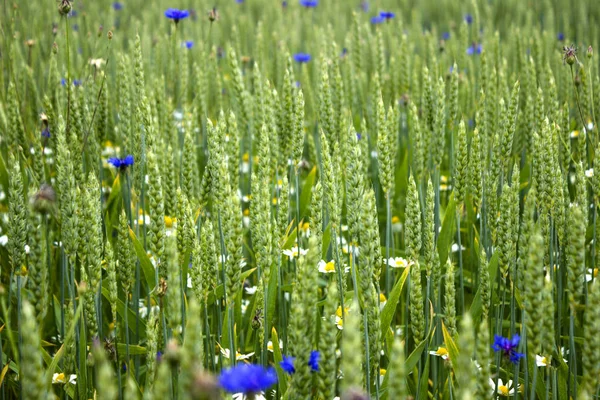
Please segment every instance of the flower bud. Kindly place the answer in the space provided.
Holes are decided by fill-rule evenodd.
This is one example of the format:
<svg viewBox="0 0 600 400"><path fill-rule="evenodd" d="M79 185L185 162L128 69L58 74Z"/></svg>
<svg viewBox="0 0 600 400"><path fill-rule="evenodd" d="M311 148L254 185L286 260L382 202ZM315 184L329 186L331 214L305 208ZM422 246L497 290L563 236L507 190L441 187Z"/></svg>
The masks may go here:
<svg viewBox="0 0 600 400"><path fill-rule="evenodd" d="M589 46L588 47L587 52L587 56L590 60L592 58L593 54L593 49L591 45Z"/></svg>
<svg viewBox="0 0 600 400"><path fill-rule="evenodd" d="M59 13L64 16L68 15L71 12L72 8L72 4L70 0L61 0L58 9Z"/></svg>

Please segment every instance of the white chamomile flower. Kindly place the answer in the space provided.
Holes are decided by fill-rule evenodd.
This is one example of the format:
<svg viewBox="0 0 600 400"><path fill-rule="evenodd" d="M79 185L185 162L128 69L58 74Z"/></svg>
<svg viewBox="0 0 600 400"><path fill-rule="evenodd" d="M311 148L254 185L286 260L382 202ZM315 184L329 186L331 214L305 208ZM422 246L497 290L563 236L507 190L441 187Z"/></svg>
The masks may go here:
<svg viewBox="0 0 600 400"><path fill-rule="evenodd" d="M335 318L335 322L338 329L343 330L343 325L342 310L341 306L339 306L336 311ZM349 311L349 307L344 307L344 315L347 315Z"/></svg>
<svg viewBox="0 0 600 400"><path fill-rule="evenodd" d="M5 247L8 242L8 237L7 235L3 235L1 236L0 237L0 245Z"/></svg>
<svg viewBox="0 0 600 400"><path fill-rule="evenodd" d="M275 351L274 350L273 342L272 341L268 341L267 346L267 350L271 352ZM282 349L283 347L283 341L281 340L279 340L279 348Z"/></svg>
<svg viewBox="0 0 600 400"><path fill-rule="evenodd" d="M250 295L254 295L255 294L257 290L257 286L252 286L250 287L246 287L245 290L246 294Z"/></svg>
<svg viewBox="0 0 600 400"><path fill-rule="evenodd" d="M291 261L300 256L303 256L307 254L308 250L303 249L296 246L289 249L287 249L283 250L283 254L289 257L290 261Z"/></svg>
<svg viewBox="0 0 600 400"><path fill-rule="evenodd" d="M594 175L594 171L593 169L589 169L585 171L585 176L589 178L592 178Z"/></svg>
<svg viewBox="0 0 600 400"><path fill-rule="evenodd" d="M405 268L410 266L414 263L412 261L408 261L405 259L401 257L397 257L393 258L389 258L387 263L390 267L395 268Z"/></svg>
<svg viewBox="0 0 600 400"><path fill-rule="evenodd" d="M250 358L254 355L254 352L243 354L238 351L236 351L236 361L239 361L246 360ZM223 356L224 357L228 359L230 358L230 349L219 346L220 347L220 351Z"/></svg>
<svg viewBox="0 0 600 400"><path fill-rule="evenodd" d="M510 397L515 395L515 389L513 386L513 380L508 380L505 384L501 378L499 378L498 381L498 385L497 390L499 395L501 396ZM493 394L496 390L496 384L495 380L490 378L490 383L492 390Z"/></svg>
<svg viewBox="0 0 600 400"><path fill-rule="evenodd" d="M597 268L593 268L595 269L588 269L586 275L585 274L586 282L591 282L591 281L596 279L598 276L599 269Z"/></svg>
<svg viewBox="0 0 600 400"><path fill-rule="evenodd" d="M232 395L232 400L246 400L251 398L245 394L240 392ZM264 392L259 392L261 393L253 393L251 399L258 400L266 400L266 397L264 396Z"/></svg>
<svg viewBox="0 0 600 400"><path fill-rule="evenodd" d="M444 360L446 360L449 358L449 354L446 348L442 347L438 347L437 350L433 351L429 351L429 354L432 355L440 357Z"/></svg>
<svg viewBox="0 0 600 400"><path fill-rule="evenodd" d="M379 295L379 299L380 309L382 310L385 306L386 302L387 304L387 299L384 293L380 293Z"/></svg>
<svg viewBox="0 0 600 400"><path fill-rule="evenodd" d="M52 379L52 383L55 384L65 384L67 383L75 385L77 376L74 374L70 374L67 380L67 375L64 373L54 373Z"/></svg>
<svg viewBox="0 0 600 400"><path fill-rule="evenodd" d="M322 273L334 273L335 271L335 260L332 260L328 262L321 260L318 264L318 271Z"/></svg>

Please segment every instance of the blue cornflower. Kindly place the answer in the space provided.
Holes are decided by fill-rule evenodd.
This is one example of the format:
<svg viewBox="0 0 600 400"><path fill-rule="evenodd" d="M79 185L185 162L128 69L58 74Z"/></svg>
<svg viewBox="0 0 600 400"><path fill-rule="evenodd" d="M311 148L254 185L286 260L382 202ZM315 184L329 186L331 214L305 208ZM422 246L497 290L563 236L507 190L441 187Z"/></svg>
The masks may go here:
<svg viewBox="0 0 600 400"><path fill-rule="evenodd" d="M110 158L106 161L110 164L116 168L123 169L124 169L134 164L134 159L133 155L129 155L122 159L118 158Z"/></svg>
<svg viewBox="0 0 600 400"><path fill-rule="evenodd" d="M320 355L319 351L315 350L311 352L308 363L311 368L312 371L317 372L319 371L319 364Z"/></svg>
<svg viewBox="0 0 600 400"><path fill-rule="evenodd" d="M113 9L117 11L122 10L123 6L123 4L119 2L114 2L112 6L113 6Z"/></svg>
<svg viewBox="0 0 600 400"><path fill-rule="evenodd" d="M50 138L51 134L48 127L47 127L41 132L41 136L46 138Z"/></svg>
<svg viewBox="0 0 600 400"><path fill-rule="evenodd" d="M340 57L342 57L342 58L346 56L348 52L348 49L344 47L342 50Z"/></svg>
<svg viewBox="0 0 600 400"><path fill-rule="evenodd" d="M294 365L295 357L285 356L283 356L283 361L280 362L280 365L283 370L287 373L291 375L295 373L295 369Z"/></svg>
<svg viewBox="0 0 600 400"><path fill-rule="evenodd" d="M318 3L318 0L299 0L300 5L307 8L313 8L317 7Z"/></svg>
<svg viewBox="0 0 600 400"><path fill-rule="evenodd" d="M481 54L482 50L482 45L480 44L474 44L469 47L468 47L466 51L467 55Z"/></svg>
<svg viewBox="0 0 600 400"><path fill-rule="evenodd" d="M236 3L240 4L244 3L244 0L235 0L236 2Z"/></svg>
<svg viewBox="0 0 600 400"><path fill-rule="evenodd" d="M380 12L379 16L387 20L391 19L395 17L395 13L391 12L384 11Z"/></svg>
<svg viewBox="0 0 600 400"><path fill-rule="evenodd" d="M442 39L445 40L449 40L450 38L450 32L444 32L442 35Z"/></svg>
<svg viewBox="0 0 600 400"><path fill-rule="evenodd" d="M82 83L82 81L80 80L74 79L73 81L73 85L77 87L81 85Z"/></svg>
<svg viewBox="0 0 600 400"><path fill-rule="evenodd" d="M185 40L184 45L187 49L190 49L194 46L194 42L192 41L186 41Z"/></svg>
<svg viewBox="0 0 600 400"><path fill-rule="evenodd" d="M73 10L69 13L69 17L76 17L78 14L79 13L75 10Z"/></svg>
<svg viewBox="0 0 600 400"><path fill-rule="evenodd" d="M500 352L513 363L516 364L518 363L520 359L524 357L524 354L516 351L518 347L520 340L520 336L516 333L511 339L503 337L499 335L494 335L494 342L492 347L495 352Z"/></svg>
<svg viewBox="0 0 600 400"><path fill-rule="evenodd" d="M356 136L357 140L361 140L362 138L362 134L358 132L357 131Z"/></svg>
<svg viewBox="0 0 600 400"><path fill-rule="evenodd" d="M363 12L367 13L369 11L370 7L370 5L368 1L362 1L361 4L361 8Z"/></svg>
<svg viewBox="0 0 600 400"><path fill-rule="evenodd" d="M190 14L188 10L182 10L171 8L170 8L165 11L164 15L169 19L173 19L175 23L177 23L182 19L183 19L187 18Z"/></svg>
<svg viewBox="0 0 600 400"><path fill-rule="evenodd" d="M283 2L282 0L282 7L285 8L287 7L288 3L288 2L284 0Z"/></svg>
<svg viewBox="0 0 600 400"><path fill-rule="evenodd" d="M294 60L299 63L306 63L310 61L311 59L311 55L306 53L297 53L293 55Z"/></svg>
<svg viewBox="0 0 600 400"><path fill-rule="evenodd" d="M159 362L162 360L163 353L160 351L157 352L156 360Z"/></svg>
<svg viewBox="0 0 600 400"><path fill-rule="evenodd" d="M78 32L79 30L79 25L77 24L73 24L72 27L73 31Z"/></svg>
<svg viewBox="0 0 600 400"><path fill-rule="evenodd" d="M564 33L560 32L557 35L557 39L560 41L564 41L565 37Z"/></svg>
<svg viewBox="0 0 600 400"><path fill-rule="evenodd" d="M230 393L257 394L264 391L277 383L277 376L275 371L272 367L267 369L262 366L253 364L239 364L236 366L223 370L218 378L219 384L224 390Z"/></svg>
<svg viewBox="0 0 600 400"><path fill-rule="evenodd" d="M471 24L473 22L473 18L471 14L465 14L464 16L464 20L467 24Z"/></svg>
<svg viewBox="0 0 600 400"><path fill-rule="evenodd" d="M296 81L295 84L296 88L300 88L301 86L301 85L300 81Z"/></svg>
<svg viewBox="0 0 600 400"><path fill-rule="evenodd" d="M376 17L372 17L370 21L373 24L380 24L384 22L385 20L386 19L380 16L374 16Z"/></svg>

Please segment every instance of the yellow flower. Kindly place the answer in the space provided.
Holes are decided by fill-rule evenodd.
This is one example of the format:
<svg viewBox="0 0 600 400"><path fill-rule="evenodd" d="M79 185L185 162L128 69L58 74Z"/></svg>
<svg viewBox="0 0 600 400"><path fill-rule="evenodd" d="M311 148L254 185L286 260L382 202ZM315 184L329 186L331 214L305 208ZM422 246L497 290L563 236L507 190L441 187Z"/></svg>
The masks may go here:
<svg viewBox="0 0 600 400"><path fill-rule="evenodd" d="M380 303L384 303L388 300L387 299L384 293L380 293L379 295L380 301Z"/></svg>
<svg viewBox="0 0 600 400"><path fill-rule="evenodd" d="M248 216L250 215L250 211L248 208L243 211L243 215L247 217Z"/></svg>
<svg viewBox="0 0 600 400"><path fill-rule="evenodd" d="M394 224L398 223L400 222L400 218L397 216L393 216L391 221L393 225Z"/></svg>
<svg viewBox="0 0 600 400"><path fill-rule="evenodd" d="M283 250L283 254L288 256L291 262L294 259L300 257L298 256L303 256L307 254L308 250L303 249L296 246L289 249L287 249Z"/></svg>
<svg viewBox="0 0 600 400"><path fill-rule="evenodd" d="M247 153L244 153L242 157L242 161L247 163L248 161L249 163L249 153L245 152Z"/></svg>

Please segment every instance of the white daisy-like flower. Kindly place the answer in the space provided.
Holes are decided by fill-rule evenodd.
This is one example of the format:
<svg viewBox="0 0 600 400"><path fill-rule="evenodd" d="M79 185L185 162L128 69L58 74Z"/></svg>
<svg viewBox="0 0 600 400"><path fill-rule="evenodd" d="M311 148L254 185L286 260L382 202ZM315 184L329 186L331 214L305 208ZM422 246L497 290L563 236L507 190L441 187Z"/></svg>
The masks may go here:
<svg viewBox="0 0 600 400"><path fill-rule="evenodd" d="M382 310L386 304L387 303L387 299L384 293L380 293L379 295L379 299L380 309Z"/></svg>
<svg viewBox="0 0 600 400"><path fill-rule="evenodd" d="M232 400L245 400L251 398L246 395L247 394L241 393L237 393L232 395ZM264 396L264 392L259 392L261 393L253 393L252 395L252 399L257 400L266 400L266 397Z"/></svg>
<svg viewBox="0 0 600 400"><path fill-rule="evenodd" d="M589 131L593 130L594 126L593 122L589 121L588 122L588 123L586 127L588 131Z"/></svg>
<svg viewBox="0 0 600 400"><path fill-rule="evenodd" d="M594 176L594 172L593 168L589 169L585 171L585 176L589 178L592 178Z"/></svg>
<svg viewBox="0 0 600 400"><path fill-rule="evenodd" d="M7 235L3 235L1 236L0 237L0 245L5 247L8 242L8 237Z"/></svg>
<svg viewBox="0 0 600 400"><path fill-rule="evenodd" d="M74 374L70 374L67 379L67 375L64 374L66 373L54 373L52 379L52 383L55 384L65 384L67 383L75 385L77 376Z"/></svg>
<svg viewBox="0 0 600 400"><path fill-rule="evenodd" d="M546 357L540 355L536 355L536 365L539 367L545 367L551 365L551 359L549 359ZM568 362L567 360L563 358L563 360L566 364Z"/></svg>
<svg viewBox="0 0 600 400"><path fill-rule="evenodd" d="M380 368L379 380L379 384L382 385L387 371L386 369Z"/></svg>
<svg viewBox="0 0 600 400"><path fill-rule="evenodd" d="M290 249L287 249L283 250L283 254L289 257L290 261L291 261L300 256L303 256L307 254L308 250L300 248L297 247L299 246L295 246Z"/></svg>
<svg viewBox="0 0 600 400"><path fill-rule="evenodd" d="M183 118L183 113L179 111L174 111L173 114L174 119L177 121L181 121Z"/></svg>
<svg viewBox="0 0 600 400"><path fill-rule="evenodd" d="M247 354L243 354L238 351L236 351L236 361L240 361L249 359L250 358L254 355L254 352L252 352ZM228 359L230 358L230 349L219 346L220 347L220 351L223 356Z"/></svg>
<svg viewBox="0 0 600 400"><path fill-rule="evenodd" d="M335 318L335 323L338 329L343 330L343 325L342 310L341 306L339 306L336 311ZM344 307L344 315L347 315L349 311L349 307Z"/></svg>
<svg viewBox="0 0 600 400"><path fill-rule="evenodd" d="M429 351L429 354L432 355L440 357L444 360L446 360L449 358L449 354L446 348L442 347L438 347L437 350L433 351Z"/></svg>
<svg viewBox="0 0 600 400"><path fill-rule="evenodd" d="M89 63L90 63L91 66L93 66L98 69L102 67L102 65L106 63L106 62L104 59L100 58L96 59L90 59Z"/></svg>
<svg viewBox="0 0 600 400"><path fill-rule="evenodd" d="M308 238L310 237L310 225L307 221L300 226L300 230L303 237Z"/></svg>
<svg viewBox="0 0 600 400"><path fill-rule="evenodd" d="M267 346L267 350L271 352L275 351L274 350L273 342L272 341L268 341ZM281 340L279 340L279 348L282 349L283 347L283 341Z"/></svg>
<svg viewBox="0 0 600 400"><path fill-rule="evenodd" d="M144 319L148 316L150 312L154 314L158 313L160 311L160 307L157 305L153 306L149 308L141 301L140 300L139 310L139 314L142 319Z"/></svg>
<svg viewBox="0 0 600 400"><path fill-rule="evenodd" d="M571 131L570 136L571 140L572 139L579 137L580 133L578 130L573 130L575 131Z"/></svg>
<svg viewBox="0 0 600 400"><path fill-rule="evenodd" d="M6 192L4 191L0 191L0 201L2 201L6 199Z"/></svg>
<svg viewBox="0 0 600 400"><path fill-rule="evenodd" d="M402 231L403 225L400 221L400 218L397 216L393 216L392 219L392 231L395 233L397 233Z"/></svg>
<svg viewBox="0 0 600 400"><path fill-rule="evenodd" d="M505 384L501 378L499 378L498 381L498 385L497 390L499 395L501 396L510 397L515 395L515 389L513 386L513 380L508 380ZM496 384L495 380L490 378L490 383L492 390L493 394L496 390Z"/></svg>
<svg viewBox="0 0 600 400"><path fill-rule="evenodd" d="M30 247L29 245L25 245L24 248L26 254L29 254L30 252Z"/></svg>
<svg viewBox="0 0 600 400"><path fill-rule="evenodd" d="M389 258L387 263L390 267L395 268L405 268L410 266L414 264L412 261L408 261L405 259L401 257L397 257L393 258Z"/></svg>
<svg viewBox="0 0 600 400"><path fill-rule="evenodd" d="M190 274L188 274L187 279L187 287L189 288L193 288L193 286L192 279Z"/></svg>
<svg viewBox="0 0 600 400"><path fill-rule="evenodd" d="M452 252L458 252L459 250L459 245L457 243L453 243L455 244L452 244L451 249ZM465 247L461 245L460 248L461 251L464 251L466 249Z"/></svg>
<svg viewBox="0 0 600 400"><path fill-rule="evenodd" d="M585 274L586 282L591 282L591 281L596 279L598 276L599 269L597 268L593 268L595 269L588 269L586 275Z"/></svg>
<svg viewBox="0 0 600 400"><path fill-rule="evenodd" d="M335 260L332 260L328 262L321 260L318 264L318 271L322 273L334 273L335 271Z"/></svg>
<svg viewBox="0 0 600 400"><path fill-rule="evenodd" d="M244 315L250 303L250 301L246 299L242 299L241 306L242 315L243 313Z"/></svg>
<svg viewBox="0 0 600 400"><path fill-rule="evenodd" d="M252 286L250 287L245 287L245 290L246 294L250 295L254 295L255 294L257 290L257 286Z"/></svg>

